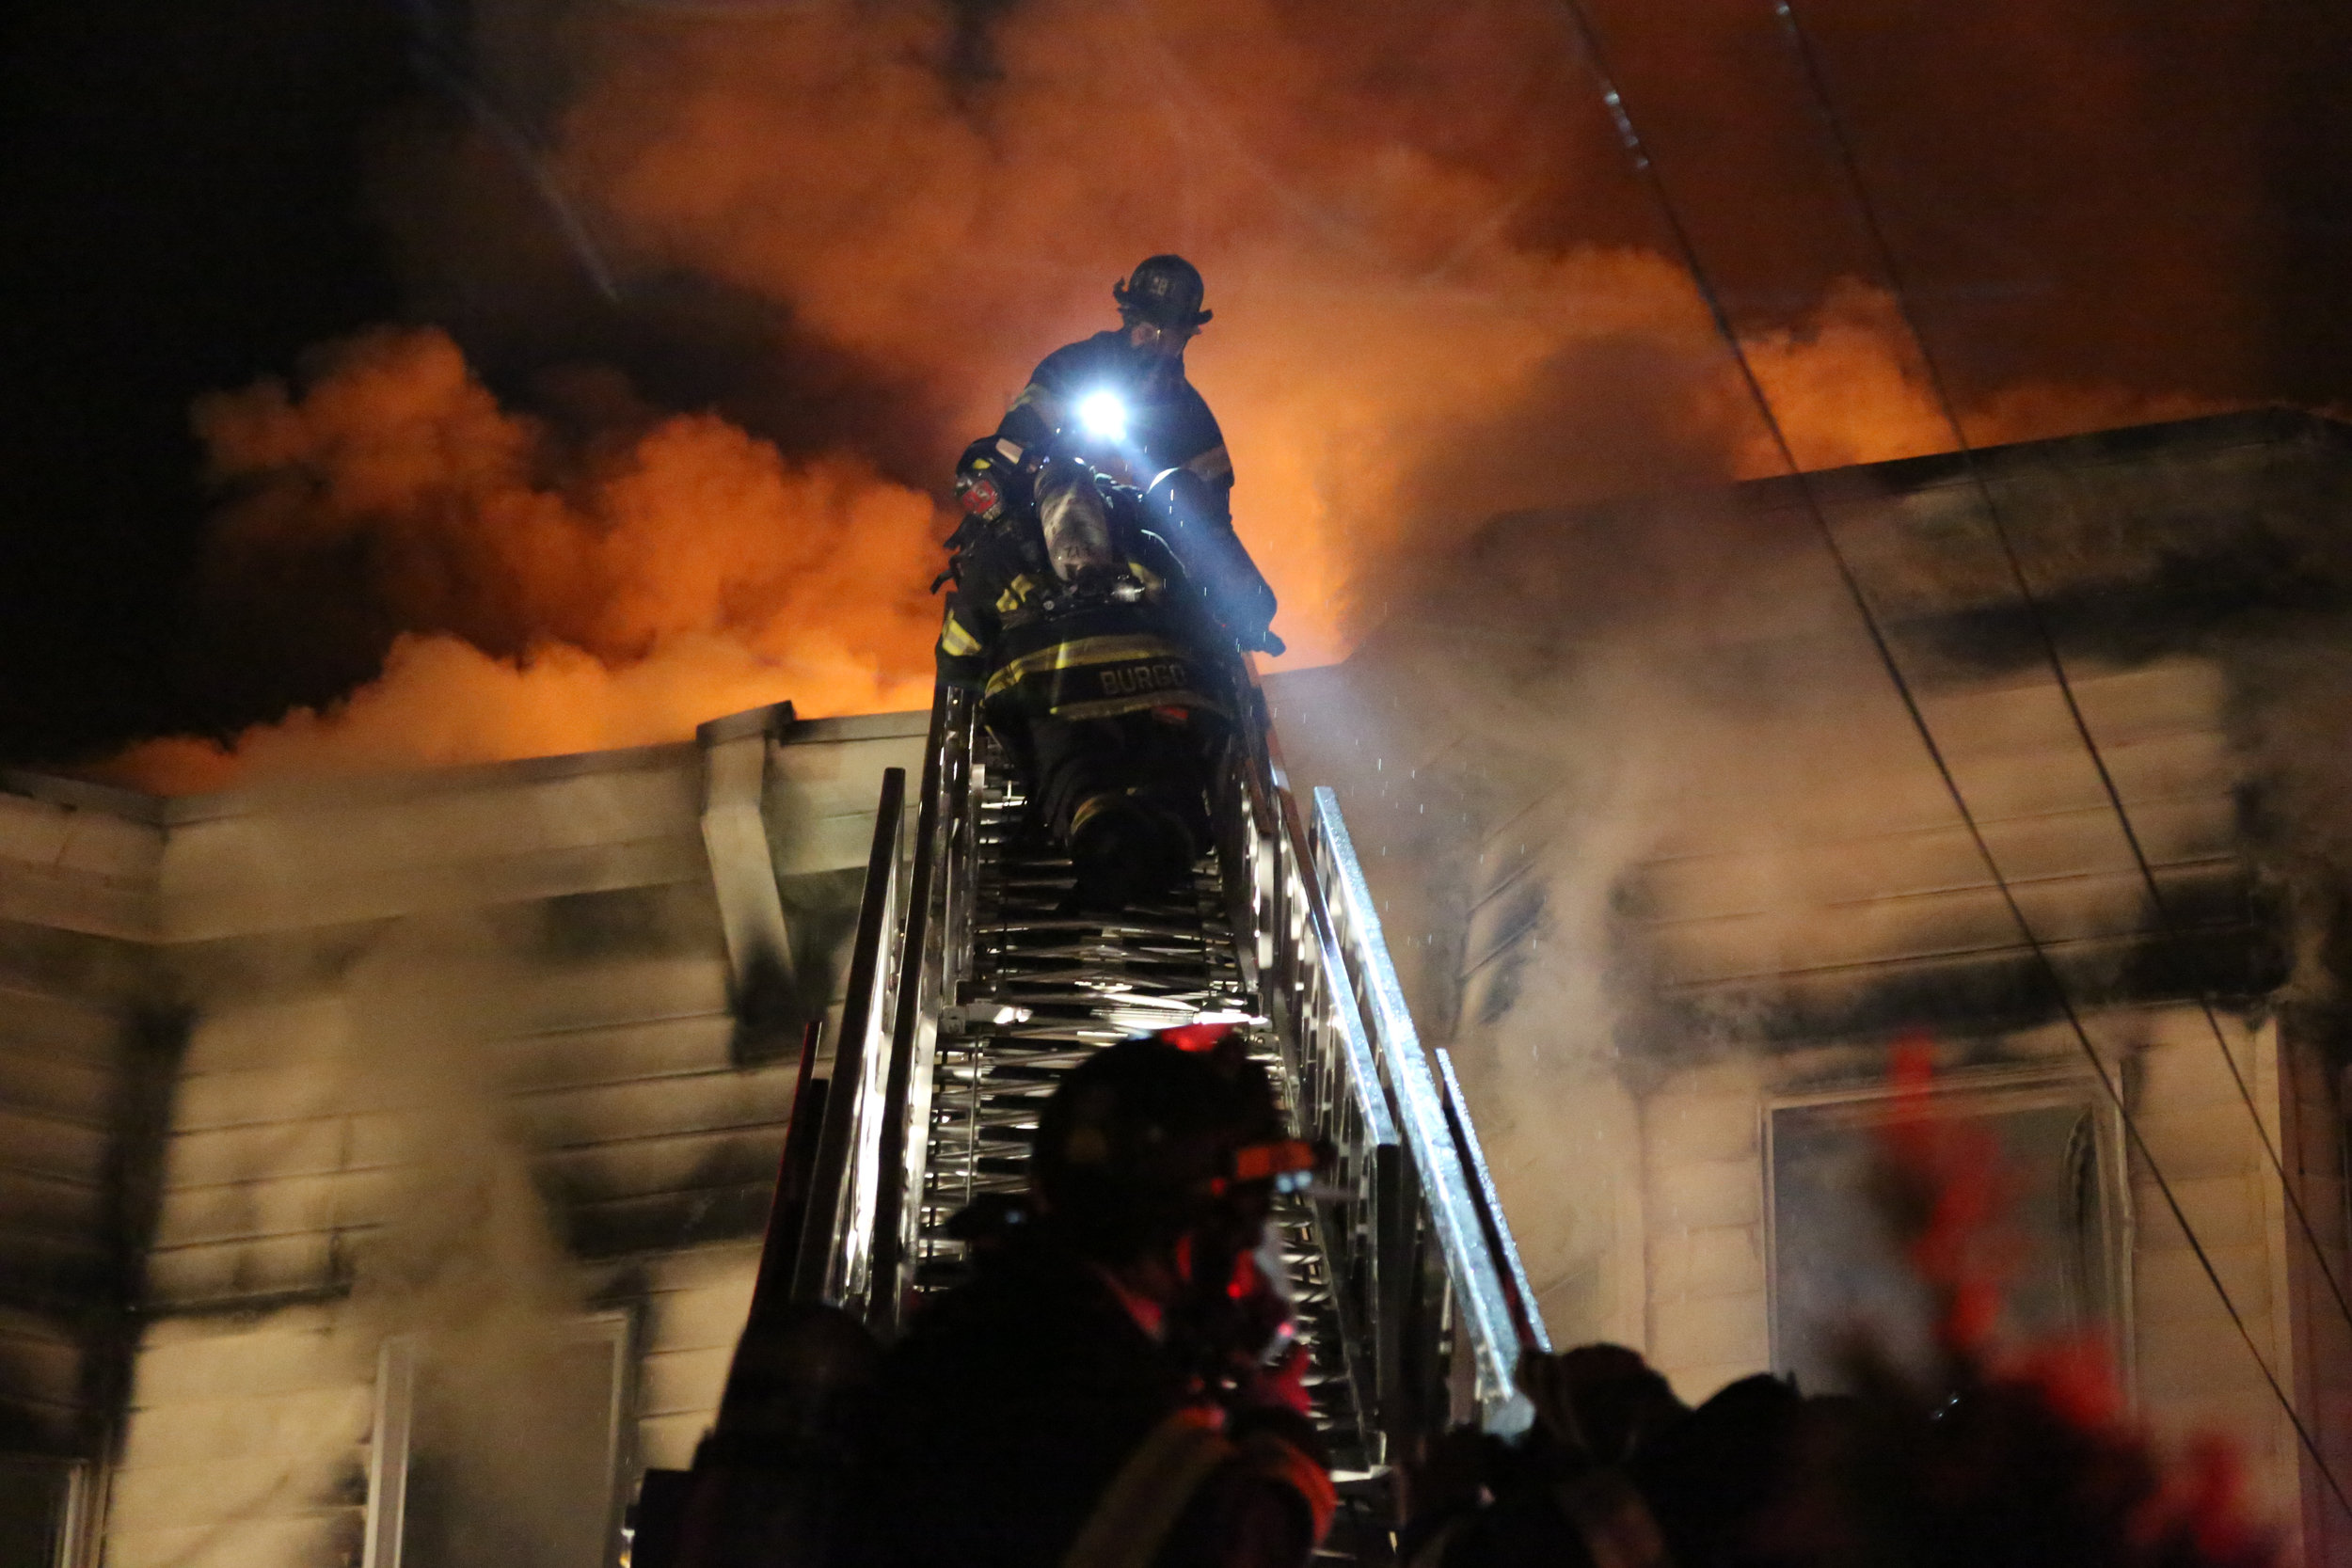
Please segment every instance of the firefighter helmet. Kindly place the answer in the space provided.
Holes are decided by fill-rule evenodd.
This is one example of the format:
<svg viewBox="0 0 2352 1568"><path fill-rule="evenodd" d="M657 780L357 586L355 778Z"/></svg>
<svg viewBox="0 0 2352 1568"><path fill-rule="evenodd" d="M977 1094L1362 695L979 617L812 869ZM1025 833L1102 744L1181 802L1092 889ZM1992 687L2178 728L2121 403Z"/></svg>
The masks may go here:
<svg viewBox="0 0 2352 1568"><path fill-rule="evenodd" d="M1259 1120L1250 1094L1206 1056L1158 1039L1131 1039L1103 1050L1069 1074L1043 1107L1031 1163L1031 1181L1048 1224L1082 1254L1116 1265L1168 1246L1213 1217L1235 1150L1249 1141Z"/></svg>
<svg viewBox="0 0 2352 1568"><path fill-rule="evenodd" d="M1164 254L1151 257L1138 263L1127 280L1113 283L1113 295L1123 320L1130 325L1142 321L1165 328L1193 329L1210 321L1213 312L1200 309L1205 294L1204 282L1198 269L1179 255Z"/></svg>

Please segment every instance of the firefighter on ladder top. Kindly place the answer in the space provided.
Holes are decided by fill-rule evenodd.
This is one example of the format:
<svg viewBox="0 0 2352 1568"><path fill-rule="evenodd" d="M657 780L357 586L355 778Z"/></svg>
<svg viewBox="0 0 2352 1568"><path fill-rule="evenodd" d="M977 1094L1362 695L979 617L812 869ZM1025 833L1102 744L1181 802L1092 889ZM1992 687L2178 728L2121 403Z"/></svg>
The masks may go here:
<svg viewBox="0 0 2352 1568"><path fill-rule="evenodd" d="M985 717L1031 784L1038 826L1070 852L1074 871L1069 912L1112 914L1179 885L1212 840L1205 790L1218 753L1231 738L1240 653L1282 650L1270 626L1276 600L1231 526L1232 469L1215 417L1183 373L1184 346L1207 320L1200 274L1179 256L1152 256L1112 290L1123 325L1048 355L993 435L966 449L956 476L965 518L950 540L949 593L937 650L941 681L980 692Z"/></svg>

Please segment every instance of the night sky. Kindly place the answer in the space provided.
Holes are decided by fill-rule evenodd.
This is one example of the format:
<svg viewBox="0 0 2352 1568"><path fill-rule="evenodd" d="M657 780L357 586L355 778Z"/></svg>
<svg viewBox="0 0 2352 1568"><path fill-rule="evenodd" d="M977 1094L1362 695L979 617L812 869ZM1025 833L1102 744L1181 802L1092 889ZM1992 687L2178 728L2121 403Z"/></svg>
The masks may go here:
<svg viewBox="0 0 2352 1568"><path fill-rule="evenodd" d="M0 207L8 215L0 258L0 362L7 364L0 514L0 745L13 761L72 757L153 729L215 722L269 699L196 677L186 583L205 511L187 409L195 394L287 366L308 342L399 311L402 300L361 196L371 132L416 92L392 8L249 0L185 7L99 0L9 8L0 105Z"/></svg>
<svg viewBox="0 0 2352 1568"><path fill-rule="evenodd" d="M828 410L884 468L909 478L937 441L892 436L929 418L921 392L793 338L775 311L715 288L604 302L576 274L547 284L520 316L504 309L513 258L418 245L416 214L439 188L408 177L416 135L460 113L418 52L460 21L422 2L21 0L0 24L0 350L7 401L0 433L0 762L66 765L161 732L228 732L366 680L378 648L274 645L197 588L207 498L187 412L198 394L297 370L305 348L378 322L433 320L450 326L502 393L548 363L584 356L619 364L660 404L718 406L756 434L803 441ZM2352 26L2323 6L2105 0L1986 8L1824 0L1808 8L1916 283L1915 301L1966 395L2050 375L2216 400L2352 406ZM1677 21L1625 0L1598 8L1628 91L1744 325L1798 318L1859 255L1853 223L1765 6L1692 8ZM1539 243L1642 243L1657 232L1634 181L1584 181L1516 219ZM1009 7L969 0L939 69L990 86L989 28ZM1562 83L1580 122L1597 119L1586 82ZM564 265L561 244L539 235L543 279Z"/></svg>

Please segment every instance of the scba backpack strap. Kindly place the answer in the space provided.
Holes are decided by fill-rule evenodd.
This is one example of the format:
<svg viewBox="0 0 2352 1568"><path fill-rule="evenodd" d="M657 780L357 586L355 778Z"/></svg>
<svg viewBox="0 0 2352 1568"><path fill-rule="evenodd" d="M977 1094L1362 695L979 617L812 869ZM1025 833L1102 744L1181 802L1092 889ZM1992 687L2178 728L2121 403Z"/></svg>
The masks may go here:
<svg viewBox="0 0 2352 1568"><path fill-rule="evenodd" d="M1120 1470L1062 1560L1060 1568L1148 1568L1184 1508L1206 1477L1238 1451L1222 1433L1222 1414L1213 1409L1188 1406L1161 1420Z"/></svg>

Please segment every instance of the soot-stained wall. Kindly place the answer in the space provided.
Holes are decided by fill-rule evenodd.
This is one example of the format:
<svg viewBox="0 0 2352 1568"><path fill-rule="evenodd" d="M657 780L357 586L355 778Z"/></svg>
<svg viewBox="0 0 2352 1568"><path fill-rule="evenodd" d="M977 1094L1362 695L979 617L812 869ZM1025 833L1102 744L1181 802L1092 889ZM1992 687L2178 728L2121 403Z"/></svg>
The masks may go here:
<svg viewBox="0 0 2352 1568"><path fill-rule="evenodd" d="M1642 1346L1691 1398L1772 1363L1771 1187L1763 1150L1775 1104L1882 1091L1889 1043L1921 1031L1955 1089L2047 1079L2095 1088L2092 1055L2114 1075L2267 1357L2345 1459L2339 1386L2352 1371L2341 1318L2254 1129L2263 1119L2330 1249L2341 1247L2342 1020L2346 676L2352 653L2352 431L2304 416L2263 413L1876 467L1489 523L1454 556L1402 564L1393 611L1344 665L1271 683L1294 774L1339 787L1425 1037L1453 1046L1553 1338ZM2115 1347L2146 1406L2171 1431L2212 1420L2246 1435L2268 1499L2299 1525L2323 1528L2285 1420L2135 1156L2109 1178L2127 1219ZM1888 658L1935 740L1950 786L1919 737ZM1840 555L1884 640L1884 658L1838 570ZM2043 947L2047 969L2020 936L2010 895ZM1965 800L1998 881L1951 799Z"/></svg>
<svg viewBox="0 0 2352 1568"><path fill-rule="evenodd" d="M796 1064L770 1039L835 1007L882 768L920 766L922 715L806 722L764 711L707 727L701 743L163 801L46 779L10 778L0 806L0 1229L8 1295L0 1305L0 1403L7 1449L110 1460L102 1544L107 1563L328 1563L358 1560L383 1341L406 1335L421 1346L417 1428L445 1433L441 1471L469 1479L438 1506L462 1528L467 1509L528 1537L532 1518L578 1506L533 1462L528 1411L553 1408L554 1340L591 1324L625 1344L626 1465L683 1465L709 1418L745 1307ZM743 949L771 927L788 954L785 990L739 1006L759 974ZM783 889L765 914L740 890Z"/></svg>

